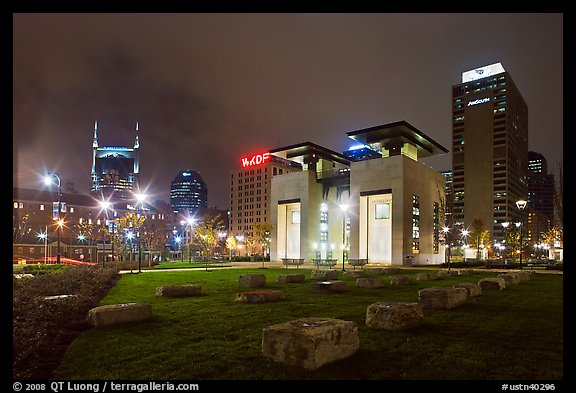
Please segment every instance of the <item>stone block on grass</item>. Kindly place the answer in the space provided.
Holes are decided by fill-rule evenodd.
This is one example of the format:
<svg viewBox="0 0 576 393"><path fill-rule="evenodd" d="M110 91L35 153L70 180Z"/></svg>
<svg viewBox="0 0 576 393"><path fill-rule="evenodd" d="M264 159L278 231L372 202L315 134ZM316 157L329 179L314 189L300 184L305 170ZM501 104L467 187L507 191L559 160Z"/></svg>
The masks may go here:
<svg viewBox="0 0 576 393"><path fill-rule="evenodd" d="M346 358L354 354L358 349L360 344L357 325L354 321L348 321L331 318L309 317L267 327L263 329L262 340L262 350L263 356L277 362L288 365L301 367L311 370L315 370L326 364Z"/></svg>
<svg viewBox="0 0 576 393"><path fill-rule="evenodd" d="M285 283L304 282L305 280L305 275L303 274L282 274L277 277L277 282L280 283Z"/></svg>
<svg viewBox="0 0 576 393"><path fill-rule="evenodd" d="M478 284L468 283L467 282L463 283L454 284L452 288L463 288L467 290L468 299L473 298L471 297L479 296L481 293L481 289Z"/></svg>
<svg viewBox="0 0 576 393"><path fill-rule="evenodd" d="M117 304L100 306L93 308L88 312L87 319L89 323L96 327L111 326L124 323L145 321L152 319L152 307L150 304L134 303L125 303L123 304Z"/></svg>
<svg viewBox="0 0 576 393"><path fill-rule="evenodd" d="M311 278L313 279L328 280L337 280L338 278L338 272L337 270L329 269L313 269L311 273Z"/></svg>
<svg viewBox="0 0 576 393"><path fill-rule="evenodd" d="M356 285L357 287L366 288L381 288L385 287L384 281L380 279L372 278L358 278L356 281Z"/></svg>
<svg viewBox="0 0 576 393"><path fill-rule="evenodd" d="M411 277L406 275L393 275L392 277L391 275L389 281L390 285L407 285L411 283L412 281Z"/></svg>
<svg viewBox="0 0 576 393"><path fill-rule="evenodd" d="M201 293L201 286L192 284L183 284L185 285L162 286L156 288L155 295L162 297L180 297L199 296Z"/></svg>
<svg viewBox="0 0 576 393"><path fill-rule="evenodd" d="M247 287L251 288L258 287L262 287L266 285L266 276L262 274L248 274L244 275L239 276L239 286L242 287Z"/></svg>
<svg viewBox="0 0 576 393"><path fill-rule="evenodd" d="M520 282L520 278L518 274L517 273L507 272L508 273L503 273L498 275L497 277L504 279L506 283L506 287L519 284Z"/></svg>
<svg viewBox="0 0 576 393"><path fill-rule="evenodd" d="M365 324L372 329L385 330L389 330L393 331L413 328L422 324L424 320L424 317L422 305L418 303L398 302L376 302L367 307Z"/></svg>
<svg viewBox="0 0 576 393"><path fill-rule="evenodd" d="M282 291L252 291L250 292L241 292L236 295L235 301L238 302L249 303L249 304L270 302L277 301L286 299Z"/></svg>
<svg viewBox="0 0 576 393"><path fill-rule="evenodd" d="M464 288L436 287L431 288L426 288L422 289L418 292L419 298L419 302L424 309L451 309L459 306L465 303L468 298L468 291Z"/></svg>
<svg viewBox="0 0 576 393"><path fill-rule="evenodd" d="M440 278L436 272L431 273L429 272L425 272L423 273L418 273L416 276L416 280L418 281L437 280Z"/></svg>
<svg viewBox="0 0 576 393"><path fill-rule="evenodd" d="M481 279L478 283L479 286L482 292L488 291L501 290L506 288L506 283L504 279L500 277L495 277L497 278L487 278Z"/></svg>

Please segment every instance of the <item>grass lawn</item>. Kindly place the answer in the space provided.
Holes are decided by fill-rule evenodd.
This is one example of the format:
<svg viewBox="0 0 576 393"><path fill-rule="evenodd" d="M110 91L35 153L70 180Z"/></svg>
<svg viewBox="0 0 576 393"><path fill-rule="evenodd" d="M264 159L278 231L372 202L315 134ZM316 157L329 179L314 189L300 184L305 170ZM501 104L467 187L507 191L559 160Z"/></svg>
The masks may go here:
<svg viewBox="0 0 576 393"><path fill-rule="evenodd" d="M453 276L434 281L415 281L416 269L403 272L413 277L412 284L377 289L357 288L354 278L344 278L351 290L342 294L315 293L311 288L310 269L253 268L176 271L124 275L100 304L136 302L152 304L154 317L152 321L91 329L82 333L68 349L54 379L115 380L458 380L563 380L563 275L536 274L529 280L497 292L485 292L457 308L450 310L424 310L424 324L414 329L394 332L368 329L365 324L366 310L370 304L380 301L418 302L418 289L467 282L477 283L481 278L497 276L498 272L484 271L467 276ZM273 362L262 355L262 329L268 326L308 316L330 317L357 322L361 346L355 354L314 371ZM236 293L251 289L238 287L238 276L249 273L266 274L266 289L283 291L286 297L283 301L259 304L235 303ZM185 298L164 298L155 296L156 286L195 283L202 286L202 296ZM277 275L288 273L306 273L305 283L278 284ZM373 277L386 279L389 275L381 274Z"/></svg>

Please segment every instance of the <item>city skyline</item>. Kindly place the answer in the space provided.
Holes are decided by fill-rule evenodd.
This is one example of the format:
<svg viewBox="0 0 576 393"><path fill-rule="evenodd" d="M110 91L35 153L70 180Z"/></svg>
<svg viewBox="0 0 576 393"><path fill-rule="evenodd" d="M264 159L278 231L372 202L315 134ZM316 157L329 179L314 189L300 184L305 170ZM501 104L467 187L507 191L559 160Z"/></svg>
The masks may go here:
<svg viewBox="0 0 576 393"><path fill-rule="evenodd" d="M46 170L59 173L64 183L71 180L80 193L89 193L93 124L98 121L101 146L128 146L133 142L135 123L140 123L141 183L153 199L169 200L170 183L181 169L198 170L210 190L209 207L229 208L228 173L239 166L241 157L307 140L341 153L353 144L346 132L405 119L445 146L451 146L451 87L461 82L462 72L498 62L512 75L528 106L529 149L545 155L552 174L562 165L563 111L563 14L14 14L13 19L13 137L14 187L43 188L40 177ZM439 171L451 169L451 152L423 161Z"/></svg>

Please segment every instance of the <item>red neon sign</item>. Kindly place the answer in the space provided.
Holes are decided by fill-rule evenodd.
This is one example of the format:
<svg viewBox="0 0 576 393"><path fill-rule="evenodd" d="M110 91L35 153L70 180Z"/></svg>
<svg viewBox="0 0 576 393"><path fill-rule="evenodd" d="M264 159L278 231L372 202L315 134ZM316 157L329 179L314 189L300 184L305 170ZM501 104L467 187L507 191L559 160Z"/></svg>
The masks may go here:
<svg viewBox="0 0 576 393"><path fill-rule="evenodd" d="M265 152L263 153L255 154L251 156L246 156L241 158L242 168L246 168L263 164L269 161L270 157L270 153L269 152Z"/></svg>

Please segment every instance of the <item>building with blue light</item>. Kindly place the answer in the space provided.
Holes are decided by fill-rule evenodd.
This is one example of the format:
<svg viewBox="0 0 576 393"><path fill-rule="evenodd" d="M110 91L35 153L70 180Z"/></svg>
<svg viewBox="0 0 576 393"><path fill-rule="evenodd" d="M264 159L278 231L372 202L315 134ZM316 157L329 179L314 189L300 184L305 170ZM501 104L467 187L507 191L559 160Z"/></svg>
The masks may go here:
<svg viewBox="0 0 576 393"><path fill-rule="evenodd" d="M347 136L364 147L352 150L355 159L310 142L302 143L270 150L270 154L299 164L303 170L278 175L271 179L271 222L274 228L271 238L271 260L292 259L312 260L316 263L343 264L347 262L389 265L393 266L441 264L444 260L444 245L441 240L441 229L444 222L440 207L445 195L445 179L442 174L421 162L421 158L448 153L445 148L406 121L400 121L349 132ZM371 151L378 152L367 158Z"/></svg>
<svg viewBox="0 0 576 393"><path fill-rule="evenodd" d="M179 172L172 182L170 192L170 205L174 213L187 217L192 217L201 215L208 207L208 190L206 185L200 174L196 171L184 170Z"/></svg>
<svg viewBox="0 0 576 393"><path fill-rule="evenodd" d="M134 145L133 147L104 146L100 147L98 141L98 125L96 121L94 130L93 147L93 154L91 176L91 194L99 199L115 200L130 199L133 197L133 193L139 188L139 147L138 122L136 125L136 133Z"/></svg>

